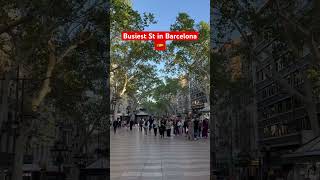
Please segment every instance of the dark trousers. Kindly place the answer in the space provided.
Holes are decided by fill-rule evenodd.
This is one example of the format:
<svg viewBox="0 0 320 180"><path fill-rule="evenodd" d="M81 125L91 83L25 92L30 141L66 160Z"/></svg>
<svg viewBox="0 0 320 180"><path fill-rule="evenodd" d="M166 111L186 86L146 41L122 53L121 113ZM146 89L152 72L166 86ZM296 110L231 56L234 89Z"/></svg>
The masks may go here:
<svg viewBox="0 0 320 180"><path fill-rule="evenodd" d="M114 127L114 135L116 133L117 127Z"/></svg>
<svg viewBox="0 0 320 180"><path fill-rule="evenodd" d="M171 135L171 129L167 129L167 136L170 137Z"/></svg>
<svg viewBox="0 0 320 180"><path fill-rule="evenodd" d="M198 129L194 129L194 138L198 138Z"/></svg>
<svg viewBox="0 0 320 180"><path fill-rule="evenodd" d="M154 135L157 136L157 128L154 128Z"/></svg>
<svg viewBox="0 0 320 180"><path fill-rule="evenodd" d="M177 125L174 129L174 133L175 135L179 134L179 129Z"/></svg>
<svg viewBox="0 0 320 180"><path fill-rule="evenodd" d="M139 130L142 131L142 126L140 126Z"/></svg>
<svg viewBox="0 0 320 180"><path fill-rule="evenodd" d="M131 123L130 126L130 130L132 130L133 125Z"/></svg>
<svg viewBox="0 0 320 180"><path fill-rule="evenodd" d="M161 137L163 137L164 132L162 128L159 128L159 132Z"/></svg>

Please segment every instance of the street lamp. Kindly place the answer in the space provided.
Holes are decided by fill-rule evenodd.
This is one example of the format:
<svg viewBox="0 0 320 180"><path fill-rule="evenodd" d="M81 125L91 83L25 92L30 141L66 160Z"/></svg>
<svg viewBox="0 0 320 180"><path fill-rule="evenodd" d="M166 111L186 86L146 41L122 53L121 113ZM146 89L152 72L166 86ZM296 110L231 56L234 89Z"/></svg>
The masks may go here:
<svg viewBox="0 0 320 180"><path fill-rule="evenodd" d="M59 170L59 176L61 180L63 180L62 171L62 165L63 165L65 161L68 157L70 151L66 145L61 141L57 141L54 145L51 150L51 153L54 160L55 165L57 165Z"/></svg>

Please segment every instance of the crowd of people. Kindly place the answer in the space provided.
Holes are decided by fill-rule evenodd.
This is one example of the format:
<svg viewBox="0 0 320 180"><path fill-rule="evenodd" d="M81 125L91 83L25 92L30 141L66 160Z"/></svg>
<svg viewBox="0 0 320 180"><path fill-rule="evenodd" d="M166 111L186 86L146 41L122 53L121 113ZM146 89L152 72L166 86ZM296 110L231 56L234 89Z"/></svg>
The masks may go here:
<svg viewBox="0 0 320 180"><path fill-rule="evenodd" d="M201 119L199 117L189 118L167 117L160 117L156 118L151 116L148 118L141 118L135 122L132 120L125 121L121 121L120 119L113 121L113 125L114 133L116 133L117 129L123 127L130 129L130 132L136 126L138 126L139 131L144 133L145 135L152 134L152 130L154 136L158 136L158 132L161 138L176 136L180 136L184 135L188 140L197 140L201 138L208 138L209 125L209 121L207 118Z"/></svg>

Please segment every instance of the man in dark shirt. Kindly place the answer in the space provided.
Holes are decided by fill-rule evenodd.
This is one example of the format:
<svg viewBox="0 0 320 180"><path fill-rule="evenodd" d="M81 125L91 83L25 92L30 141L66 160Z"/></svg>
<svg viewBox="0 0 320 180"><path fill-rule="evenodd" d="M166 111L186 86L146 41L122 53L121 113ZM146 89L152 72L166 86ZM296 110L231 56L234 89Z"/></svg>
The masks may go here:
<svg viewBox="0 0 320 180"><path fill-rule="evenodd" d="M194 123L194 137L196 140L198 136L199 126L199 122L198 118L195 118Z"/></svg>
<svg viewBox="0 0 320 180"><path fill-rule="evenodd" d="M134 124L133 120L130 120L129 124L130 122L130 131L132 131L133 124Z"/></svg>
<svg viewBox="0 0 320 180"><path fill-rule="evenodd" d="M116 134L117 127L118 125L118 121L116 120L113 121L114 134Z"/></svg>

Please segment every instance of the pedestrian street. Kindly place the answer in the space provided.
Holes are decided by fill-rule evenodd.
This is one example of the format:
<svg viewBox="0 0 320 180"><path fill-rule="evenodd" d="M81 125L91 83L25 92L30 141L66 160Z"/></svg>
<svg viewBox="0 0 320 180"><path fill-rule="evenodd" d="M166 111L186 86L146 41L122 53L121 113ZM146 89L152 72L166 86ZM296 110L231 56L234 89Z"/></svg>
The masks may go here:
<svg viewBox="0 0 320 180"><path fill-rule="evenodd" d="M201 139L194 141L187 140L185 135L168 137L161 139L159 136L155 137L151 130L147 136L137 128L135 128L131 131L125 128L117 129L116 135L111 131L110 136L111 140L110 144L111 148L110 155L110 170L111 180L210 180L210 144L209 139Z"/></svg>

